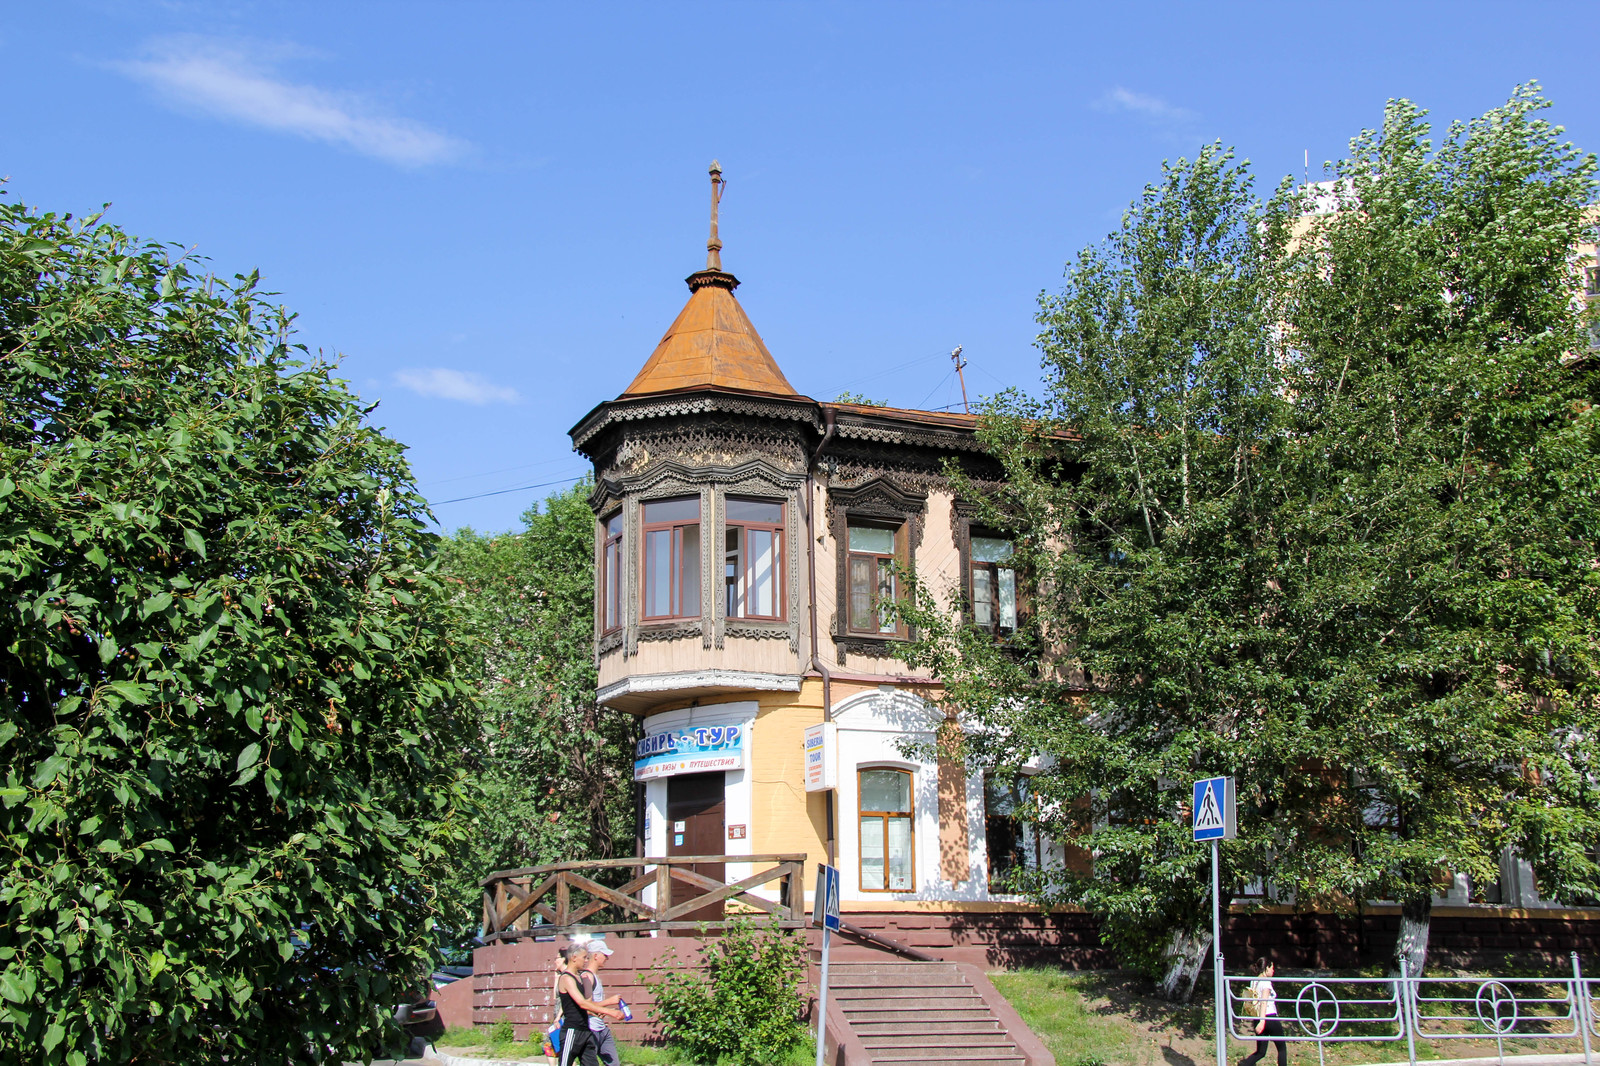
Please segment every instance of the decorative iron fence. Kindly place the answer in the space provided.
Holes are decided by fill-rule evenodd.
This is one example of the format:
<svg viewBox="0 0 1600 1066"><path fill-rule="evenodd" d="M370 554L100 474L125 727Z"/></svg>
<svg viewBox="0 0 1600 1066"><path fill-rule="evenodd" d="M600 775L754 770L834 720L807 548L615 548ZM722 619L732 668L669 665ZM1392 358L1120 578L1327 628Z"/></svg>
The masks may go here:
<svg viewBox="0 0 1600 1066"><path fill-rule="evenodd" d="M1506 1039L1570 1040L1581 1043L1586 1066L1592 1066L1592 1045L1600 1030L1596 1015L1597 979L1583 977L1578 956L1573 952L1570 977L1412 977L1405 972L1386 978L1272 977L1273 1005L1284 1034L1269 1039L1316 1044L1321 1064L1326 1044L1342 1042L1406 1042L1408 1062L1416 1066L1416 1040L1494 1040L1502 1063ZM1231 975L1222 977L1227 1031L1235 1043L1254 1043L1263 1002L1254 992L1258 976ZM1217 973L1224 972L1221 958L1217 959Z"/></svg>
<svg viewBox="0 0 1600 1066"><path fill-rule="evenodd" d="M687 931L724 925L724 917L702 919L695 916L727 911L781 928L797 928L805 925L803 854L772 854L627 858L551 864L496 872L483 879L483 937L486 941L509 940L537 935L561 934L580 928L593 932ZM754 872L730 884L706 876L692 868L698 865L724 866L734 864L748 865ZM601 870L641 871L618 887L608 887L589 877ZM755 894L754 889L776 883L776 900Z"/></svg>

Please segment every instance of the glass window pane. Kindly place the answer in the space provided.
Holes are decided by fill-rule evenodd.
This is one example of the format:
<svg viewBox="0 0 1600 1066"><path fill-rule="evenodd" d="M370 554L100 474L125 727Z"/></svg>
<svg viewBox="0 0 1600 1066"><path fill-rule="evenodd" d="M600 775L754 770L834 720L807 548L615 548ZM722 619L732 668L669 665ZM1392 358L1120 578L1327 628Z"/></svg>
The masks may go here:
<svg viewBox="0 0 1600 1066"><path fill-rule="evenodd" d="M670 613L671 606L670 599L672 531L664 529L645 533L644 588L644 615L648 617L664 616Z"/></svg>
<svg viewBox="0 0 1600 1066"><path fill-rule="evenodd" d="M603 592L604 614L604 627L609 629L618 624L620 549L619 543L613 542L606 546L604 565L604 588Z"/></svg>
<svg viewBox="0 0 1600 1066"><path fill-rule="evenodd" d="M993 626L993 599L994 593L991 584L992 577L991 572L986 566L976 566L972 573L972 610L975 624L987 628Z"/></svg>
<svg viewBox="0 0 1600 1066"><path fill-rule="evenodd" d="M1017 613L1015 573L1012 569L1000 568L998 574L999 625L1003 628L1014 630L1017 626Z"/></svg>
<svg viewBox="0 0 1600 1066"><path fill-rule="evenodd" d="M608 537L621 535L622 529L622 515L620 511L608 519L606 523L606 532Z"/></svg>
<svg viewBox="0 0 1600 1066"><path fill-rule="evenodd" d="M884 874L884 823L881 817L864 816L860 818L861 854L861 887L865 889L881 889L885 887Z"/></svg>
<svg viewBox="0 0 1600 1066"><path fill-rule="evenodd" d="M726 519L730 522L753 522L775 524L781 523L783 507L782 502L734 497L727 497L726 502Z"/></svg>
<svg viewBox="0 0 1600 1066"><path fill-rule="evenodd" d="M700 501L698 497L683 497L671 499L646 502L643 506L643 521L647 524L674 521L698 521L699 515Z"/></svg>
<svg viewBox="0 0 1600 1066"><path fill-rule="evenodd" d="M739 617L743 615L741 588L743 576L741 545L742 527L730 527L725 532L724 567L725 601L725 614L729 617Z"/></svg>
<svg viewBox="0 0 1600 1066"><path fill-rule="evenodd" d="M911 773L895 770L868 770L860 772L861 806L861 811L911 812Z"/></svg>
<svg viewBox="0 0 1600 1066"><path fill-rule="evenodd" d="M877 628L878 622L874 607L874 587L875 561L872 557L851 556L849 560L849 625L852 630L871 631Z"/></svg>
<svg viewBox="0 0 1600 1066"><path fill-rule="evenodd" d="M907 890L913 888L912 871L912 834L911 819L907 817L892 817L887 819L888 887L892 890Z"/></svg>
<svg viewBox="0 0 1600 1066"><path fill-rule="evenodd" d="M892 633L896 631L897 622L889 609L896 600L896 581L890 560L879 560L878 567L877 601L878 609L878 631L884 633Z"/></svg>
<svg viewBox="0 0 1600 1066"><path fill-rule="evenodd" d="M895 530L861 526L850 526L848 530L848 547L850 551L869 552L879 554L892 555L895 551Z"/></svg>
<svg viewBox="0 0 1600 1066"><path fill-rule="evenodd" d="M973 536L971 540L972 558L973 562L998 563L1010 558L1012 554L1011 540L999 538Z"/></svg>
<svg viewBox="0 0 1600 1066"><path fill-rule="evenodd" d="M770 530L753 529L748 531L749 577L749 587L746 593L749 613L758 616L776 616L775 533Z"/></svg>
<svg viewBox="0 0 1600 1066"><path fill-rule="evenodd" d="M680 535L681 567L679 586L679 600L676 613L681 616L698 616L701 612L701 593L700 578L701 562L699 525L689 525L673 531Z"/></svg>

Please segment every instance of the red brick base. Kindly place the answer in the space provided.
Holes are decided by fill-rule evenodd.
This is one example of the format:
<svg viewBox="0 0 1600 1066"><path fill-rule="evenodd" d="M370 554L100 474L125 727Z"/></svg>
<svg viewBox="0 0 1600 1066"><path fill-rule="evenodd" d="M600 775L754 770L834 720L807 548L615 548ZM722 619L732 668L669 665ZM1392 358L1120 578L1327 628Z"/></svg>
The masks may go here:
<svg viewBox="0 0 1600 1066"><path fill-rule="evenodd" d="M1116 960L1100 942L1094 919L1078 912L850 912L845 918L855 925L950 961L971 963L989 971L1040 965L1092 970L1116 968ZM1600 973L1600 911L1560 911L1541 918L1536 910L1507 913L1493 907L1463 914L1464 908L1446 908L1431 919L1429 957L1432 964L1487 970L1517 965L1564 971L1573 950ZM1390 957L1400 917L1384 908L1360 917L1274 911L1237 912L1227 917L1222 948L1230 970L1241 970L1264 954L1285 968L1344 968L1381 962ZM521 1038L550 1020L556 951L558 942L526 940L476 950L471 1015L477 1026L509 1019ZM643 984L674 968L698 965L701 939L688 937L607 937L615 951L603 974L607 993L620 993L635 1010L636 1021L615 1026L621 1040L657 1039L650 992ZM861 961L896 956L843 935L834 939L833 957L841 961ZM812 947L818 947L818 933L811 931Z"/></svg>

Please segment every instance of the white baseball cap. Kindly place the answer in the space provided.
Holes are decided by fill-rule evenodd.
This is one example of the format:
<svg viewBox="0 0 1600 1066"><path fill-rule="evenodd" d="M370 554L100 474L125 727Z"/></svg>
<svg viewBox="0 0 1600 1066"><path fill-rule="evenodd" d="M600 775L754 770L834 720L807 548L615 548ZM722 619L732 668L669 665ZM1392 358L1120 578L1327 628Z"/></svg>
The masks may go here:
<svg viewBox="0 0 1600 1066"><path fill-rule="evenodd" d="M598 953L607 956L614 954L613 950L610 948L602 937L594 937L589 940L585 946L587 951L591 953Z"/></svg>

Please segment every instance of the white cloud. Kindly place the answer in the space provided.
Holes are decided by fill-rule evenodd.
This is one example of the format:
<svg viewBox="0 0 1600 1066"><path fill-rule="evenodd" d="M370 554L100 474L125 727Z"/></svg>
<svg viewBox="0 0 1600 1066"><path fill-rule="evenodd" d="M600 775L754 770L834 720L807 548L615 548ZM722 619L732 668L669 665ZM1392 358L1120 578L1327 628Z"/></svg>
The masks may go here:
<svg viewBox="0 0 1600 1066"><path fill-rule="evenodd" d="M210 38L187 36L159 40L150 46L146 58L113 64L113 68L156 88L170 103L218 117L339 145L401 166L417 166L454 160L467 148L464 142L412 120L387 115L361 97L290 81L276 74L271 60L289 54L283 49L226 42Z"/></svg>
<svg viewBox="0 0 1600 1066"><path fill-rule="evenodd" d="M1130 113L1147 120L1165 124L1187 124L1198 118L1197 112L1170 104L1158 97L1137 92L1118 86L1104 94L1096 103L1098 109L1106 111Z"/></svg>
<svg viewBox="0 0 1600 1066"><path fill-rule="evenodd" d="M522 397L515 389L490 382L478 374L445 368L417 368L401 370L395 376L398 384L422 396L459 401L476 405L485 405L493 403L518 403Z"/></svg>

